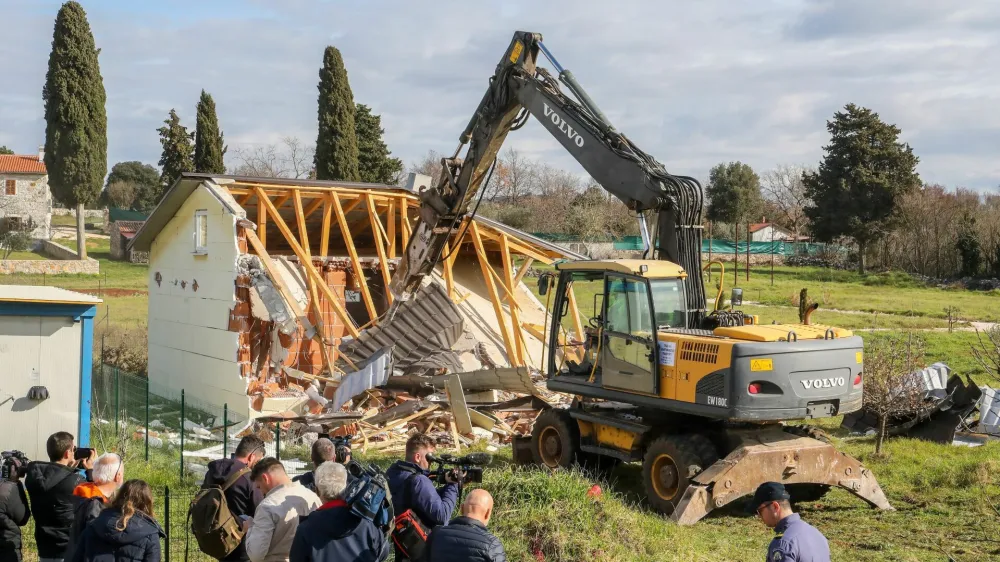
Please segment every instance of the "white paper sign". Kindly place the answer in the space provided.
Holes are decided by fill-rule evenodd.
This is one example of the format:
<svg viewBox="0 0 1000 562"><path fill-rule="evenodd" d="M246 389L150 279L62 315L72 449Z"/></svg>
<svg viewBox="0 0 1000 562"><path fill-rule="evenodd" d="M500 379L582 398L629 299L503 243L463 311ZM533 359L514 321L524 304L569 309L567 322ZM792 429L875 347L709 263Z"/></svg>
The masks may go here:
<svg viewBox="0 0 1000 562"><path fill-rule="evenodd" d="M345 302L354 303L361 302L361 295L360 291L349 290L345 290Z"/></svg>
<svg viewBox="0 0 1000 562"><path fill-rule="evenodd" d="M659 363L662 366L675 366L676 342L670 342L658 341Z"/></svg>

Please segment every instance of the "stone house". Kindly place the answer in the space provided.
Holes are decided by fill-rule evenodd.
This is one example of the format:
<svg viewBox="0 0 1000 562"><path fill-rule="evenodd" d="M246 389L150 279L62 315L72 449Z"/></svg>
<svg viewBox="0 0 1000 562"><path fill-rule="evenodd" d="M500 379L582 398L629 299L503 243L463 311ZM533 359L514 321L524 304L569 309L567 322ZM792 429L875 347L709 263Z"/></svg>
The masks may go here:
<svg viewBox="0 0 1000 562"><path fill-rule="evenodd" d="M51 234L51 222L53 199L49 189L47 171L43 160L45 151L40 147L37 155L0 155L0 220L25 222L30 218L37 225L32 234L35 239L49 239Z"/></svg>
<svg viewBox="0 0 1000 562"><path fill-rule="evenodd" d="M148 263L148 252L127 249L128 244L143 225L147 216L141 212L109 207L107 213L106 224L105 228L110 237L110 253L112 259L127 261L134 263Z"/></svg>

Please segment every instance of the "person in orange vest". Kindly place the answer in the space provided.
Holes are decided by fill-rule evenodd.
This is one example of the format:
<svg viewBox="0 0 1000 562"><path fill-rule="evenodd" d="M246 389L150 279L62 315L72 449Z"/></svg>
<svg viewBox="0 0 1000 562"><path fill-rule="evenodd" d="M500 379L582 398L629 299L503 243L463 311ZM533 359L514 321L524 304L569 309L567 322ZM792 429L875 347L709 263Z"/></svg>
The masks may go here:
<svg viewBox="0 0 1000 562"><path fill-rule="evenodd" d="M69 546L64 560L68 561L72 560L75 549L87 526L98 517L109 501L111 497L122 485L124 481L124 469L123 462L120 456L114 453L105 453L97 458L91 472L92 482L85 482L77 485L72 494L81 499L74 512L74 521L71 529Z"/></svg>

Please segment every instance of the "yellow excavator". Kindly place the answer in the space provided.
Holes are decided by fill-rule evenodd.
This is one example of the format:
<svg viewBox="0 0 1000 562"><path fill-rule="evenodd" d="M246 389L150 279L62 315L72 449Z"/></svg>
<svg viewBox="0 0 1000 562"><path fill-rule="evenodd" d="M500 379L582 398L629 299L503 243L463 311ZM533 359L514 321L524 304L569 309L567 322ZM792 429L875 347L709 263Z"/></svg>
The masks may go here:
<svg viewBox="0 0 1000 562"><path fill-rule="evenodd" d="M531 435L515 439L515 455L552 468L581 464L602 465L642 461L644 486L651 506L682 524L696 523L709 512L751 493L764 481L785 482L796 500L816 499L833 486L844 488L877 508L892 509L872 473L855 459L836 450L821 431L785 422L841 415L861 408L863 387L863 343L848 330L812 324L759 324L757 317L722 307L721 285L712 310L707 309L701 262L702 188L694 178L673 175L614 128L568 70L562 68L537 33L517 32L497 66L486 92L451 158L444 158L440 183L421 193L420 218L390 285L395 300L383 321L390 323L396 308L412 296L440 260L446 243L470 212L475 213L506 135L534 115L598 183L637 214L647 259L565 261L540 278L539 292L552 302L546 369L548 390L573 395L571 407L546 409L536 418ZM546 56L557 76L537 64L539 55ZM582 327L579 303L585 303L587 327ZM655 234L650 236L646 217L655 217ZM575 337L566 337L567 326L576 328Z"/></svg>

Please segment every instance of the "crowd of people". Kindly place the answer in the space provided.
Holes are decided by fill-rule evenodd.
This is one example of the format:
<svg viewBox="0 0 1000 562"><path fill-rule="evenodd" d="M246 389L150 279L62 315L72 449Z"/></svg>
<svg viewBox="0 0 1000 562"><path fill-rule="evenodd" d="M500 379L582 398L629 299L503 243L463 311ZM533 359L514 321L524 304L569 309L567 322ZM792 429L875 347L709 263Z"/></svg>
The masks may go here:
<svg viewBox="0 0 1000 562"><path fill-rule="evenodd" d="M482 488L471 490L460 504L460 516L451 518L461 495L462 473L448 474L441 486L429 477L430 457L435 451L434 441L418 433L407 441L404 459L393 464L384 474L393 513L411 516L425 532L419 534L419 549L396 537L401 525L380 526L376 520L349 504L347 494L354 479L349 448L322 437L312 446L313 471L292 479L279 459L266 456L263 440L253 435L243 437L232 457L210 462L201 489L217 493L215 516L226 518L224 549L213 556L221 562L378 562L432 562L455 561L506 562L503 544L488 528L493 512L493 497ZM151 486L139 479L126 480L123 458L111 451L98 456L95 450L77 448L72 434L61 432L51 435L46 442L47 461L35 461L22 468L15 460L8 479L0 483L0 562L22 562L21 528L33 517L39 562L159 562L164 531L155 518ZM787 491L780 483L762 484L747 507L777 532L767 551L768 562L798 561L829 562L828 543L821 533L792 512Z"/></svg>

